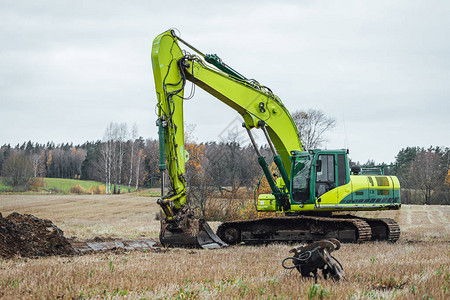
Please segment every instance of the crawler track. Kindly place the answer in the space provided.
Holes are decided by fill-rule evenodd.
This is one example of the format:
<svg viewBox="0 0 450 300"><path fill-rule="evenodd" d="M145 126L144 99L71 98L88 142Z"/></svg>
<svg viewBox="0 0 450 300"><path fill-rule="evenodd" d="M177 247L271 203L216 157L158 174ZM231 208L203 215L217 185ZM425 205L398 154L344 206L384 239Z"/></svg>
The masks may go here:
<svg viewBox="0 0 450 300"><path fill-rule="evenodd" d="M372 232L370 224L363 219L352 216L335 218L331 217L303 216L287 216L283 217L226 222L220 225L217 231L217 235L224 241L229 244L235 244L240 242L244 242L250 244L257 244L275 242L308 242L331 238L335 238L343 242L352 243L362 243L372 240Z"/></svg>
<svg viewBox="0 0 450 300"><path fill-rule="evenodd" d="M372 236L371 240L387 241L395 243L399 239L400 235L400 228L398 224L394 219L388 218L379 218L375 219L365 218L361 218L371 226L372 232Z"/></svg>

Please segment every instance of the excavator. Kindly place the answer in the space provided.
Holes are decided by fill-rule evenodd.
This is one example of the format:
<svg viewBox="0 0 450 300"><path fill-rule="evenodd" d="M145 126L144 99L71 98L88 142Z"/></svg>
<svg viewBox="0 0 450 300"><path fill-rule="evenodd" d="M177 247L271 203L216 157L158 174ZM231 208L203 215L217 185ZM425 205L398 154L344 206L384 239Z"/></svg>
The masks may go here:
<svg viewBox="0 0 450 300"><path fill-rule="evenodd" d="M399 225L391 218L364 218L342 212L392 210L400 209L400 185L397 177L381 175L362 175L358 166L349 168L348 150L305 149L299 137L299 131L291 115L278 96L269 88L252 79L246 77L225 63L215 54L205 54L184 40L172 29L157 35L153 42L151 57L157 97L157 121L159 140L159 169L161 173L161 198L157 200L164 214L161 220L160 242L165 246L184 247L217 248L240 243L255 244L274 242L304 242L335 238L342 242L359 243L374 240L397 241L400 235ZM258 195L256 206L258 211L279 212L281 216L250 220L223 222L215 233L204 219L197 219L186 203L186 187L185 164L189 156L185 148L184 137L183 103L186 98L184 94L187 81L191 82L233 109L242 116L243 126L256 153L258 162L273 193ZM275 177L269 166L271 162L262 155L254 137L253 130L260 130L267 141L279 178ZM165 191L165 171L170 179L170 189Z"/></svg>

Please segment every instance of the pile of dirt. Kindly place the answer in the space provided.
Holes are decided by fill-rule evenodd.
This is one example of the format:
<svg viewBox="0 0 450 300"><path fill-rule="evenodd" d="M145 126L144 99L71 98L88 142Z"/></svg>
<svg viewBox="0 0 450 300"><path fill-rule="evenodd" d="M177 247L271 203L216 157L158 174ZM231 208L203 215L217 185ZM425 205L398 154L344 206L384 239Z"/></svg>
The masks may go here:
<svg viewBox="0 0 450 300"><path fill-rule="evenodd" d="M32 257L56 255L71 255L76 252L68 240L63 236L63 231L56 226L49 220L41 219L29 214L20 214L15 212L4 218L0 212L0 257L8 258L17 255L25 257Z"/></svg>

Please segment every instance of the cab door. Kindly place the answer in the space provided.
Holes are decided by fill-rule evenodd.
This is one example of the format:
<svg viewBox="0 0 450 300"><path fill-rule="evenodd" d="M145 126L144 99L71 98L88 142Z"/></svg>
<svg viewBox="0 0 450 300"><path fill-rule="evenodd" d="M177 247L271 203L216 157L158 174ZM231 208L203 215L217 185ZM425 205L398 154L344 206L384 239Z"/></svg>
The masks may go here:
<svg viewBox="0 0 450 300"><path fill-rule="evenodd" d="M336 176L336 163L334 154L319 154L317 159L316 170L315 193L316 199L320 197L324 194L328 192L333 191L326 196L328 202L334 203L338 198L336 187L337 187Z"/></svg>

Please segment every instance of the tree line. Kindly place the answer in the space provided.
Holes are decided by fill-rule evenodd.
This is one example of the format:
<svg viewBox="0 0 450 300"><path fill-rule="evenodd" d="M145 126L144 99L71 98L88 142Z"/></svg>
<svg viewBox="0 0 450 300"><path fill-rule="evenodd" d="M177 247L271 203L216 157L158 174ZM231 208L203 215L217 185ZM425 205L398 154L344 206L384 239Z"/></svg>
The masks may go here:
<svg viewBox="0 0 450 300"><path fill-rule="evenodd" d="M425 148L424 147L407 147L400 150L396 157L395 164L393 168L392 173L398 177L400 181L402 189L402 203L435 204L450 204L450 149L447 147L433 147Z"/></svg>
<svg viewBox="0 0 450 300"><path fill-rule="evenodd" d="M72 143L55 144L51 141L44 144L35 143L30 141L14 146L7 144L0 147L0 172L6 185L25 188L34 182L30 178L46 177L53 178L68 178L100 181L105 183L106 194L120 193L124 186L129 190L158 185L160 175L157 168L158 150L158 142L153 139L144 139L138 136L136 125L129 130L127 124L111 122L107 127L102 140L90 141L76 145ZM189 141L188 135L186 146L192 150L208 154L203 155L202 169L208 167L208 178L205 182L210 182L222 192L226 191L222 186L230 186L234 194L241 184L247 185L250 180L246 170L254 170L255 164L252 164L251 151L236 140L199 144ZM306 148L315 148L325 141L323 133L336 125L334 119L325 116L323 112L311 109L306 111L296 111L293 116L297 126L302 127L301 136ZM219 152L224 159L206 164L204 158L214 156ZM194 177L186 183L195 191ZM245 167L239 171L234 167L238 164ZM187 163L188 170L194 161ZM236 176L240 171L242 176ZM224 177L218 175L230 174Z"/></svg>
<svg viewBox="0 0 450 300"><path fill-rule="evenodd" d="M52 142L41 144L29 141L14 147L7 144L0 147L0 173L5 184L17 187L29 185L33 178L41 177L60 178L69 178L104 182L107 195L121 193L124 188L130 191L145 187L158 187L161 179L158 167L159 148L157 140L139 138L136 125L130 131L126 123L109 123L102 139L77 145L67 143L56 145ZM236 132L229 132L229 136L219 142L198 143L192 137L192 130L186 125L186 148L190 157L186 164L186 180L189 191L188 200L200 211L204 210L207 196L217 192L221 195L236 196L242 186L251 190L261 177L261 171L256 159L254 149L241 140ZM407 147L400 150L396 157L395 162L385 167L385 174L398 176L402 189L402 202L421 204L450 204L450 193L449 148L445 147ZM295 112L292 117L299 128L299 134L306 149L320 148L326 141L324 134L335 126L335 120L325 116L322 112L313 110ZM262 145L260 151L269 159L272 155L266 145ZM369 160L361 167L376 165L375 161Z"/></svg>
<svg viewBox="0 0 450 300"><path fill-rule="evenodd" d="M154 185L157 177L156 169L151 167L155 163L157 148L157 142L151 139L145 140L141 137L137 137L137 128L134 126L130 133L126 124L110 123L107 128L103 140L99 140L76 145L69 143L57 144L50 142L42 144L29 141L13 147L7 143L0 147L0 173L3 177L3 183L21 189L29 187L33 182L31 178L43 177L56 178L64 178L99 181L105 183L106 194L120 193L124 186L128 191L137 189L144 186Z"/></svg>
<svg viewBox="0 0 450 300"><path fill-rule="evenodd" d="M138 138L127 139L122 127L118 132L114 132L116 128L125 125L112 123L107 130L107 138L93 142L88 142L78 145L68 144L55 144L51 142L44 144L34 143L30 141L17 146L3 145L0 149L0 174L2 174L4 183L16 187L26 187L32 177L63 178L100 181L105 184L106 193L111 194L119 193L125 188L129 191L144 187L159 187L161 173L158 171L159 145L158 140ZM254 156L254 151L248 146L243 146L238 142L234 141L201 143L191 142L186 143L186 149L190 153L190 157L186 164L186 171L187 185L194 197L199 190L200 183L209 185L223 193L229 192L235 194L241 186L250 188L254 182L254 176L259 173L259 167ZM262 147L262 151L267 151L266 147Z"/></svg>

